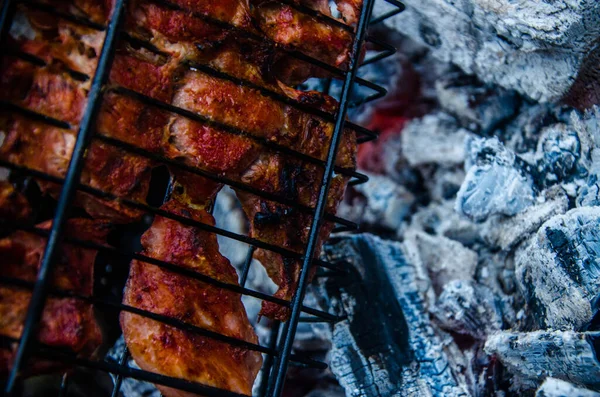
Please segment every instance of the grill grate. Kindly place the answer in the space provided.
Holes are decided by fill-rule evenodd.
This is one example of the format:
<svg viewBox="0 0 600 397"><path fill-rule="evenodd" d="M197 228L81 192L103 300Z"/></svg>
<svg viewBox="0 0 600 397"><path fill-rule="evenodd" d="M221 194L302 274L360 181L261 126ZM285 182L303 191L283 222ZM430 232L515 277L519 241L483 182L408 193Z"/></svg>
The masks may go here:
<svg viewBox="0 0 600 397"><path fill-rule="evenodd" d="M2 160L0 166L26 176L62 185L50 231L26 225L12 225L17 229L45 237L47 242L36 283L0 276L0 283L30 289L32 295L20 340L1 336L2 343L18 343L17 353L4 390L6 395L17 395L19 388L20 374L35 347L36 355L46 356L69 363L114 374L115 380L111 396L118 396L123 378L129 377L207 396L241 396L235 393L196 383L133 368L126 365L130 353L125 350L118 362L100 361L81 358L59 349L38 344L35 335L47 296L72 297L109 309L134 313L182 329L265 354L259 387L259 396L280 396L289 364L321 369L327 368L324 363L296 355L291 352L298 322L338 322L340 318L302 304L308 281L309 269L313 264L329 270L323 276L333 275L346 271L341 267L313 257L320 227L324 221L334 222L337 226L333 231L356 230L356 224L325 212L328 190L334 172L351 177L349 184L360 184L367 180L366 175L334 165L344 128L356 131L358 144L375 139L377 134L344 119L349 108L383 97L386 89L356 76L359 68L393 55L395 48L367 35L367 28L401 12L405 7L397 0L382 0L393 6L391 11L372 18L375 0L364 0L356 30L332 18L290 0L278 0L321 21L344 29L353 34L352 56L347 70L332 66L292 48L284 48L274 43L269 43L292 57L323 69L343 81L338 108L335 114L318 110L263 87L227 74L208 66L189 62L188 68L253 89L267 97L334 123L335 127L325 161L273 143L191 112L122 87L105 87L118 41L123 40L159 53L152 44L131 36L122 30L127 0L116 0L110 21L107 26L76 16L64 13L47 4L26 0L5 0L0 11L0 45L4 49L0 57L9 55L42 67L46 65L45 61L29 54L5 49L8 35L17 3L106 33L94 76L67 70L74 79L82 81L92 79L85 109L66 176L60 178ZM170 318L96 296L84 296L52 288L50 276L60 242L93 249L101 253L126 260L136 259L230 291L286 306L291 309L290 319L283 323L274 320L267 347L223 335ZM236 188L313 215L308 242L305 251L301 254L240 234L164 211L151 205L124 198L80 183L80 177L85 161L85 152L94 139L127 151ZM148 151L95 131L95 123L103 96L107 91L129 96L147 104L236 135L242 135L273 151L283 153L320 166L324 171L316 207L303 206L283 197L258 190L249 185ZM170 219L247 244L249 248L241 273L239 286L228 284L177 265L119 248L64 236L65 222L76 191L107 199L117 199L126 206ZM297 290L290 302L247 288L246 284L255 248L263 248L303 262ZM65 129L73 129L70 124L5 101L0 101L1 109ZM366 41L379 49L379 53L360 62L360 49ZM236 30L240 28L198 13L190 14L221 28ZM351 99L352 89L356 84L374 92L354 103ZM68 395L69 379L65 373L60 386L60 395ZM181 10L179 6L162 0L156 2L172 9ZM269 40L244 31L245 36L260 42Z"/></svg>

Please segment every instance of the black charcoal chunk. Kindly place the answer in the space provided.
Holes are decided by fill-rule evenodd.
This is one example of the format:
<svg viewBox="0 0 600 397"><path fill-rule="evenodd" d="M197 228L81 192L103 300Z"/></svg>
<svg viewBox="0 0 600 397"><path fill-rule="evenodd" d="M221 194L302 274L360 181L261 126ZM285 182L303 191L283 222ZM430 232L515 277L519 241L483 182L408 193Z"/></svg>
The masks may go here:
<svg viewBox="0 0 600 397"><path fill-rule="evenodd" d="M385 241L371 235L366 234L339 238L335 244L326 248L327 257L332 261L347 262L348 276L327 280L320 280L317 287L325 307L329 307L333 314L348 316L345 320L334 324L330 367L349 397L402 396L470 396L464 379L457 369L457 362L461 360L454 355L460 354L452 342L430 320L422 293L419 269L409 262L400 243Z"/></svg>

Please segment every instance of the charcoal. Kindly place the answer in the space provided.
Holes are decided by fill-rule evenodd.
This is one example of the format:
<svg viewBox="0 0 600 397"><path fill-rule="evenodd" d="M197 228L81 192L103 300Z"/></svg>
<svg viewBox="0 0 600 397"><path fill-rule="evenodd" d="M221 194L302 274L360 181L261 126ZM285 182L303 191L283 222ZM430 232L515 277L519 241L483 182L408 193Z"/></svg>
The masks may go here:
<svg viewBox="0 0 600 397"><path fill-rule="evenodd" d="M480 138L467 139L468 156L465 167L468 171L464 182L457 195L456 210L475 221L484 221L489 215L498 214L510 216L520 213L535 202L535 192L533 179L529 173L527 167L518 160L515 154L504 147L497 138L488 139Z"/></svg>
<svg viewBox="0 0 600 397"><path fill-rule="evenodd" d="M590 140L594 142L592 147L589 151L589 165L588 163L589 176L579 190L576 202L579 207L588 206L600 206L600 115L600 108L595 107L592 111L587 112L583 119L576 118L575 120L580 129L585 129L590 132Z"/></svg>
<svg viewBox="0 0 600 397"><path fill-rule="evenodd" d="M555 102L568 92L578 74L586 57L600 35L600 3L595 0L518 1L508 0L466 0L462 1L442 0L404 0L408 10L384 22L389 26L427 46L440 61L456 64L467 74L473 74L486 83L494 83L506 88L515 90L539 102ZM391 6L382 1L376 10L376 14L389 10ZM589 65L595 67L597 63Z"/></svg>
<svg viewBox="0 0 600 397"><path fill-rule="evenodd" d="M416 119L407 124L401 133L403 155L411 166L426 164L455 165L460 164L464 161L465 155L464 147L463 143L469 132L465 129L458 127L456 120L451 116L445 113L434 113L426 116L421 119Z"/></svg>
<svg viewBox="0 0 600 397"><path fill-rule="evenodd" d="M498 125L505 120L511 118L515 113L519 104L518 95L513 91L499 89L489 84L483 84L474 76L467 76L460 72L448 74L436 82L436 91L441 107L446 111L457 117L462 126L474 131L478 131L483 134L488 134Z"/></svg>
<svg viewBox="0 0 600 397"><path fill-rule="evenodd" d="M559 379L548 377L536 392L536 397L600 397L600 393L578 387L568 382Z"/></svg>
<svg viewBox="0 0 600 397"><path fill-rule="evenodd" d="M592 174L587 180L586 185L582 186L579 191L576 202L578 207L596 206L600 206L600 183L598 174Z"/></svg>
<svg viewBox="0 0 600 397"><path fill-rule="evenodd" d="M542 224L553 216L565 213L569 206L569 202L568 198L563 190L561 188L548 190L543 197L543 202L537 202L532 206L526 209L522 212L511 217L503 215L496 215L490 216L482 227L481 236L490 247L497 248L506 251L510 250L532 234L535 233Z"/></svg>
<svg viewBox="0 0 600 397"><path fill-rule="evenodd" d="M383 240L371 235L364 234L338 238L335 244L326 248L326 255L331 261L346 261L349 275L327 280L320 280L317 287L324 307L328 307L332 313L348 317L333 326L332 346L330 368L346 392L347 396L466 396L470 396L464 377L460 372L459 365L466 365L464 359L455 345L430 319L427 311L418 267L410 263L402 244Z"/></svg>
<svg viewBox="0 0 600 397"><path fill-rule="evenodd" d="M549 376L588 386L594 388L600 387L600 365L595 348L600 340L600 332L548 331L537 331L525 333L502 331L489 337L485 345L485 351L491 355L496 355L509 370L530 379L540 381Z"/></svg>
<svg viewBox="0 0 600 397"><path fill-rule="evenodd" d="M444 285L449 282L455 280L472 280L478 260L477 254L473 251L465 247L458 242L442 236L432 236L422 232L416 231L409 231L405 236L404 246L406 255L410 258L411 263L421 267L423 272L431 282L434 291L436 295L440 294Z"/></svg>
<svg viewBox="0 0 600 397"><path fill-rule="evenodd" d="M432 201L439 202L455 198L458 191L465 177L464 167L456 166L454 167L437 167L432 174L424 178L424 185L429 193L429 197Z"/></svg>
<svg viewBox="0 0 600 397"><path fill-rule="evenodd" d="M514 259L512 255L505 251L500 251L483 246L478 246L479 261L478 266L476 271L475 280L479 283L484 285L491 289L496 294L504 298L513 298L516 291L516 284L514 274Z"/></svg>
<svg viewBox="0 0 600 397"><path fill-rule="evenodd" d="M559 123L545 128L542 132L542 136L538 144L538 150L539 156L537 170L546 180L546 184L549 185L566 180L573 176L581 150L579 139L576 131L565 124Z"/></svg>
<svg viewBox="0 0 600 397"><path fill-rule="evenodd" d="M507 148L519 155L536 151L537 146L541 133L542 129L558 122L560 109L556 106L549 104L533 104L523 100L515 117L501 129L494 132L501 140Z"/></svg>
<svg viewBox="0 0 600 397"><path fill-rule="evenodd" d="M346 396L343 388L338 385L334 384L327 384L325 385L321 385L309 392L305 397L344 397Z"/></svg>
<svg viewBox="0 0 600 397"><path fill-rule="evenodd" d="M443 328L457 333L469 335L478 340L484 340L490 333L508 328L508 324L513 324L515 315L510 303L500 298L488 287L470 280L453 280L445 285L432 311Z"/></svg>
<svg viewBox="0 0 600 397"><path fill-rule="evenodd" d="M477 225L467 218L459 215L454 209L454 200L446 200L438 203L434 203L415 212L411 220L410 228L425 231L430 234L443 236L469 246L480 239L480 231Z"/></svg>
<svg viewBox="0 0 600 397"><path fill-rule="evenodd" d="M528 303L532 315L540 328L548 328L568 330L586 326L598 310L595 301L600 293L600 207L585 207L571 210L563 215L558 215L543 224L535 235L522 247L518 249L515 256L517 280L520 288Z"/></svg>

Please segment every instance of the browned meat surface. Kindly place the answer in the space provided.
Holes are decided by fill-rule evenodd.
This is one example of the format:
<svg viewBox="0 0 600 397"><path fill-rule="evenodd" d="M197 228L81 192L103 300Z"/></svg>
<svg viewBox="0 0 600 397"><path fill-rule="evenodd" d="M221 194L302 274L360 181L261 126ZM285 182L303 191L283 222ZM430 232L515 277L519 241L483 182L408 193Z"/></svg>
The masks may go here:
<svg viewBox="0 0 600 397"><path fill-rule="evenodd" d="M322 93L297 91L290 86L320 72L288 55L283 49L297 50L336 67L347 67L353 33L272 0L169 0L176 8L149 1L133 0L127 4L126 29L129 34L150 42L158 51L122 41L117 52L96 126L97 133L234 180L309 207L315 207L324 167L265 147L261 142L268 141L319 160L325 160L334 124L249 86L201 70L200 64L252 83L286 98L334 114L337 102ZM93 75L103 33L64 20L47 20L48 15L18 9L31 26L29 34L13 38L12 45L44 59L48 65L41 67L8 57L3 60L0 98L69 123L74 128L65 130L13 115L0 118L6 138L0 148L0 158L57 176L65 175L90 83L77 78L68 69ZM143 369L249 395L262 361L260 354L123 311L120 322L132 356ZM123 303L238 339L258 343L238 295L140 261L132 262ZM159 216L142 238L143 253L236 286L238 277L227 259L219 253L216 236ZM87 152L81 183L126 198L145 203L151 170L155 163L95 139ZM289 206L269 201L239 189L237 193L250 223L250 236L301 255L305 251L312 215ZM161 209L214 226L214 219L205 209L222 185L169 165L174 182L170 201ZM46 310L57 313L43 325L49 329L46 341L90 354L86 346L94 345L92 337L82 340L70 336L69 330L79 329L77 336L94 333L92 308L76 306L82 302L51 298ZM279 288L275 296L288 300L294 295L302 261L259 249L254 252ZM142 215L117 200L104 200L79 192L75 201L93 217L128 223ZM48 0L62 11L88 18L105 25L111 9L112 0L77 0L73 2ZM356 139L353 130L344 131L336 166L355 169ZM180 107L211 122L204 122L173 113L121 91L120 86L169 105ZM349 178L336 174L328 198L327 213L334 214ZM354 25L360 0L339 0L337 4L347 24ZM285 321L290 314L285 307L265 302L260 314ZM298 1L329 16L328 3L321 0ZM317 251L334 226L327 221L321 229ZM59 186L40 181L43 191L56 197ZM159 386L165 397L192 395ZM241 28L224 29L210 20L218 20ZM9 363L11 351L0 351L0 357ZM254 40L253 35L264 36L270 40Z"/></svg>
<svg viewBox="0 0 600 397"><path fill-rule="evenodd" d="M0 92L0 99L12 102L26 108L77 126L85 109L87 93L80 82L75 81L65 73L56 73L47 68L41 68L28 62L9 57L5 57L2 64L1 77L2 90Z"/></svg>
<svg viewBox="0 0 600 397"><path fill-rule="evenodd" d="M31 209L25 196L18 192L11 184L6 181L0 181L0 220L5 221L27 221L31 215Z"/></svg>
<svg viewBox="0 0 600 397"><path fill-rule="evenodd" d="M303 213L288 206L275 203L251 194L236 191L251 225L250 235L260 240L300 254L305 251L313 215ZM265 191L281 194L292 200L311 206L315 206L323 170L308 166L301 167L298 162L280 155L278 156L264 156L255 163L243 177L245 181ZM295 292L302 264L300 260L283 256L268 250L257 249L254 255L266 269L270 277L279 287L275 296L289 301ZM337 175L332 181L329 196L327 211L333 213L342 199L347 179ZM270 302L263 302L261 315L285 321L289 316L289 309ZM321 226L319 242L314 255L319 255L321 245L331 231L333 224L326 222Z"/></svg>
<svg viewBox="0 0 600 397"><path fill-rule="evenodd" d="M124 311L121 316L121 323L126 342L135 361L142 369L181 378L240 393L251 394L252 385L262 363L261 354L225 343ZM133 261L125 291L124 304L171 317L186 323L241 340L257 343L257 337L248 320L239 294L212 286L140 261ZM162 217L156 217L150 229L143 235L142 240L145 255L172 263L233 285L237 285L237 274L227 259L219 253L216 236ZM173 199L163 206L164 210L209 224L214 225L214 218L204 210L194 210ZM165 396L192 396L193 394L158 386Z"/></svg>
<svg viewBox="0 0 600 397"><path fill-rule="evenodd" d="M250 186L311 207L315 206L323 168L288 156L278 155L249 138L157 110L136 100L114 94L109 96L99 122L99 131L173 159L180 159L191 165L246 183ZM251 136L273 142L324 161L333 130L333 124L265 96L256 90L192 70L174 71L169 64L159 65L138 58L121 56L118 66L129 72L120 74L119 84L151 96L157 96L145 88L163 86L162 94L171 92L173 76L178 76L171 102L175 105L245 132ZM300 253L304 251L311 222L310 215L239 190L238 194L251 224L251 237ZM256 254L280 288L277 296L289 300L293 294L301 263L258 249ZM319 93L302 92L280 86L281 93L299 101L312 104L325 111L334 111L336 104L332 99ZM356 140L353 131L347 130L344 134L338 156L337 165L349 169L355 169ZM334 213L343 194L347 178L337 175L330 192L329 213ZM264 315L285 319L288 314L283 308L265 303ZM327 224L323 226L322 241L327 237L333 225ZM126 59L134 59L132 67L126 67ZM146 85L144 81L145 75L155 83ZM163 101L167 101L169 95L164 94Z"/></svg>
<svg viewBox="0 0 600 397"><path fill-rule="evenodd" d="M18 115L0 119L3 130L7 132L6 137L0 149L0 158L39 171L58 177L65 177L75 140L74 131L61 129L38 122L30 121ZM134 200L144 202L148 192L151 168L151 161L121 150L107 144L94 142L88 150L85 167L80 180L85 185ZM92 216L122 222L126 222L141 216L141 212L117 201L107 200L80 192L76 202ZM60 185L40 180L39 184L43 191L56 198L60 193Z"/></svg>
<svg viewBox="0 0 600 397"><path fill-rule="evenodd" d="M352 33L340 27L322 22L315 18L296 10L290 6L273 1L256 0L253 15L262 33L270 39L279 44L296 48L306 54L333 66L345 67L349 59L352 41Z"/></svg>
<svg viewBox="0 0 600 397"><path fill-rule="evenodd" d="M76 298L64 298L48 297L40 323L38 341L44 345L63 348L90 358L101 343L102 337L94 316L92 305ZM0 276L35 282L46 242L45 238L22 231L17 231L10 236L0 240L0 254L3 259L0 268ZM93 271L96 251L64 244L54 268L52 284L54 288L84 296L91 296L93 287ZM23 331L23 325L31 295L30 289L0 284L0 335L18 339ZM109 229L106 223L84 219L73 219L68 221L66 232L68 236L100 243L104 241ZM5 374L10 370L15 351L7 349L0 349L0 375ZM37 360L26 370L29 374L58 370L61 366L44 361ZM47 230L52 226L49 220L37 226L41 229Z"/></svg>
<svg viewBox="0 0 600 397"><path fill-rule="evenodd" d="M20 27L14 31L20 32L11 37L11 45L22 51L43 59L46 63L83 73L91 76L94 73L104 38L104 32L76 23L68 21L42 11L34 11L24 7L19 7L15 23Z"/></svg>

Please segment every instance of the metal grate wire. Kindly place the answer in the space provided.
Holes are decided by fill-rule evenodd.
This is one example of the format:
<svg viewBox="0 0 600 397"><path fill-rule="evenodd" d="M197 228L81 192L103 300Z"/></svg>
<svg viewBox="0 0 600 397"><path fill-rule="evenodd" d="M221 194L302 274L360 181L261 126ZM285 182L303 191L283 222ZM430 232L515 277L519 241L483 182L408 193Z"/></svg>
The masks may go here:
<svg viewBox="0 0 600 397"><path fill-rule="evenodd" d="M334 165L344 128L355 130L359 144L377 138L374 132L345 120L349 108L383 97L387 93L384 88L356 76L361 67L393 55L394 48L366 34L369 26L374 25L401 12L405 6L396 0L382 0L393 6L391 11L372 18L375 0L364 0L356 30L343 23L291 0L278 0L321 21L344 29L353 35L352 56L347 70L332 66L309 56L296 49L270 43L294 58L319 67L343 81L338 108L335 113L324 112L290 99L268 89L204 65L189 63L188 67L214 77L253 89L265 96L322 118L335 126L325 160L318 159L279 145L256 138L250 134L122 87L105 87L118 41L123 40L157 51L151 44L131 36L122 30L127 0L116 0L108 26L59 11L47 4L29 0L3 0L0 11L0 57L13 56L41 67L46 66L44 61L30 54L7 49L6 42L17 4L21 4L106 33L94 76L67 70L74 79L82 81L92 79L85 111L80 124L73 153L65 177L60 178L2 160L0 166L27 176L62 185L50 230L43 230L26 225L12 225L16 228L47 238L47 242L35 283L0 276L0 283L31 290L32 294L21 337L17 340L2 336L2 343L18 343L18 348L4 391L7 396L16 395L20 389L20 374L35 348L36 356L46 356L79 366L111 373L116 376L111 396L118 396L123 379L129 377L207 396L241 396L234 393L198 383L133 368L126 365L129 354L126 349L118 362L92 360L75 356L70 352L37 343L35 337L47 296L78 298L95 306L131 312L182 329L266 354L259 385L259 396L281 396L289 364L324 369L326 364L291 353L298 322L335 322L342 319L325 312L302 305L309 279L310 268L315 265L329 270L319 276L335 275L345 269L313 257L320 229L324 221L337 223L336 231L355 230L358 225L325 212L329 188L334 172L350 177L350 184L365 183L366 175ZM244 295L276 303L291 309L291 318L284 323L273 321L268 345L264 346L225 336L171 318L92 296L82 296L51 287L51 276L60 243L88 248L117 257L135 259ZM82 184L80 178L85 162L86 150L94 139L127 151L239 189L313 215L306 250L301 254L239 234L164 211L150 205L114 195ZM95 123L103 96L106 92L115 92L207 125L216 126L228 133L245 136L274 151L290 155L321 167L323 174L316 207L308 207L196 167L145 150L116 139L95 130ZM107 199L119 199L121 203L149 214L158 215L247 244L249 248L241 273L239 286L228 284L177 265L113 247L64 236L64 226L76 191ZM297 290L290 302L245 287L252 260L255 248L263 248L303 262ZM3 111L18 113L34 120L65 129L72 129L70 124L2 100L0 104ZM375 92L356 102L350 100L355 84ZM197 13L190 14L225 29L236 30L240 28ZM379 49L379 53L360 62L360 50L365 43ZM68 395L69 376L65 374L61 380L60 395ZM182 10L179 6L163 0L155 1L172 9ZM269 41L245 31L246 36L258 41Z"/></svg>

